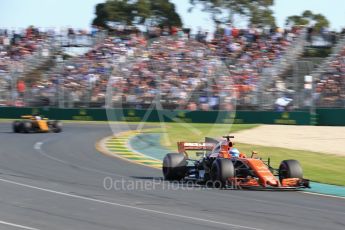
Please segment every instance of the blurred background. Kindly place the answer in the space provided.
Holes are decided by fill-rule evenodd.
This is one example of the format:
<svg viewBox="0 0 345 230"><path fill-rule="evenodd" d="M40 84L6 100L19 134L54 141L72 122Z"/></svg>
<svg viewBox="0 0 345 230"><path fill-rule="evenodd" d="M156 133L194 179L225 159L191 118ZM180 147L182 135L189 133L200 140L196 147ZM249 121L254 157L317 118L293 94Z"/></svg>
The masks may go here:
<svg viewBox="0 0 345 230"><path fill-rule="evenodd" d="M248 1L232 0L228 1L198 0L115 0L101 1L93 0L79 1L1 0L0 16L0 106L78 108L96 108L115 107L141 109L149 108L153 102L158 103L165 109L196 110L236 110L285 111L313 111L323 107L345 108L345 38L343 1L303 1L264 0ZM221 61L221 71L216 67Z"/></svg>

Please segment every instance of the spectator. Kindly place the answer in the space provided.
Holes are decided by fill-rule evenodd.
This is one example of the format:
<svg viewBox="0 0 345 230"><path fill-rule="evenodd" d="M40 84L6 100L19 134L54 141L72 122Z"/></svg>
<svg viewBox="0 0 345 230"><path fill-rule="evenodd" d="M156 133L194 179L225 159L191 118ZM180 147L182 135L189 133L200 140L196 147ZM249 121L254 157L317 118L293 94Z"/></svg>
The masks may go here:
<svg viewBox="0 0 345 230"><path fill-rule="evenodd" d="M295 38L300 34L300 29L296 28L285 30L278 28L274 30L267 30L253 25L245 29L238 29L229 23L223 31L219 29L212 40L207 41L208 33L200 30L194 39L184 34L184 31L178 28L164 28L150 27L148 33L149 38L155 38L149 41L141 34L135 31L124 36L110 35L85 54L67 61L62 70L44 80L37 81L30 90L37 95L47 97L52 101L56 100L56 93L64 96L63 100L70 101L70 106L91 106L89 105L105 106L105 98L109 85L113 92L112 99L115 106L127 106L135 108L143 108L148 107L155 101L159 100L165 107L194 110L199 109L204 110L233 108L233 103L236 99L243 105L252 105L255 101L256 94L261 77L265 69L272 67L294 43ZM227 62L229 74L219 74L217 69L221 64L218 57ZM67 31L72 37L77 31L71 29Z"/></svg>
<svg viewBox="0 0 345 230"><path fill-rule="evenodd" d="M330 106L335 107L345 107L345 45L329 64L328 71L321 75L320 79L316 80L316 91L318 95L317 105L322 107L326 106L326 107Z"/></svg>

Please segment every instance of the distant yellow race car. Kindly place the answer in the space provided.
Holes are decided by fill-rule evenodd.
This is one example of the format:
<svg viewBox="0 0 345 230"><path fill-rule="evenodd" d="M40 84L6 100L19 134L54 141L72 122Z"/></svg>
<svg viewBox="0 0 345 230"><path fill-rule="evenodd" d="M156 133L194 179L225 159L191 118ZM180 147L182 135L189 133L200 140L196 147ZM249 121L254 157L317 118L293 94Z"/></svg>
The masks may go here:
<svg viewBox="0 0 345 230"><path fill-rule="evenodd" d="M60 121L56 121L56 120L52 121L37 115L25 115L20 117L23 119L12 122L14 123L13 124L13 131L16 133L20 133L41 132L51 132L58 133L62 131L62 124Z"/></svg>

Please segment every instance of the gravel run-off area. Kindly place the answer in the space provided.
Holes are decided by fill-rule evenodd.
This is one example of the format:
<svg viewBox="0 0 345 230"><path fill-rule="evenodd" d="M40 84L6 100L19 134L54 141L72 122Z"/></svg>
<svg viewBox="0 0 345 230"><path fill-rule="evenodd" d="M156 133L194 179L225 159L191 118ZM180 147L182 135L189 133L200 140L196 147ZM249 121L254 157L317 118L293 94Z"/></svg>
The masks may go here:
<svg viewBox="0 0 345 230"><path fill-rule="evenodd" d="M300 150L305 150L323 153L340 155L345 156L345 127L321 126L301 126L279 125L261 125L257 127L235 133L235 142L259 145L265 146L278 147Z"/></svg>

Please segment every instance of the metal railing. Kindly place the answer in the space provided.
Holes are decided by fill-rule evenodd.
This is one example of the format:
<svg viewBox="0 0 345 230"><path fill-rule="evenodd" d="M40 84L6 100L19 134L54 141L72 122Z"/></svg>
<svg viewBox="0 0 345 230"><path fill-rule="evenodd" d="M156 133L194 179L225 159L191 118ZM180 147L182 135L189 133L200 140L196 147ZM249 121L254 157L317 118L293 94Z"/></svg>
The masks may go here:
<svg viewBox="0 0 345 230"><path fill-rule="evenodd" d="M298 108L304 106L298 102L305 98L305 93L303 87L293 91L286 90L285 83L280 76L290 67L303 52L305 44L306 31L304 30L294 39L293 43L280 58L274 61L272 66L267 68L262 69L260 80L256 89L242 95L237 102L237 107L245 109L259 109L270 110L274 109L275 102L278 98L286 96L295 99L295 104ZM76 90L56 83L51 89L35 90L28 89L24 98L27 106L53 106L62 108L83 107L105 107L105 98L99 97L93 97L94 89L92 85ZM66 61L56 62L54 67L49 70L46 74L46 79L42 80L47 80L54 76L58 79L66 77L64 73L65 66L77 62L81 58L72 58ZM45 49L51 41L54 44L49 48L55 51L61 49L61 44L53 39L42 45L42 48L35 53L31 59L25 60L24 66L31 65L33 68L40 65L42 58L42 49ZM13 94L7 89L11 87L12 82L9 80L7 88L0 82L0 105L2 98L7 98L13 101ZM318 68L318 70L327 69L327 65L337 53L340 47L345 46L345 38L342 38L334 48L334 54ZM88 44L98 45L107 35L103 34ZM164 102L168 108L173 108L172 103L174 99L168 98L164 98ZM129 107L137 106L136 104L126 102L120 106ZM195 101L197 101L199 93L195 91ZM303 82L296 82L296 84L303 84ZM0 81L4 78L0 76ZM16 75L13 71L12 76ZM320 75L325 71L323 70Z"/></svg>
<svg viewBox="0 0 345 230"><path fill-rule="evenodd" d="M286 88L284 87L277 88L276 85L277 82L282 80L282 74L288 70L293 64L301 55L303 53L306 42L306 38L307 30L303 29L299 35L294 39L293 44L289 46L285 53L279 58L274 61L272 66L263 69L261 75L256 91L256 100L257 104L260 109L273 109L275 100L280 96L284 95L284 92L286 92Z"/></svg>
<svg viewBox="0 0 345 230"><path fill-rule="evenodd" d="M325 59L323 63L318 66L310 75L313 76L314 79L320 79L321 75L326 72L330 70L330 64L339 53L340 52L341 52L342 47L345 47L345 35L343 35L332 49L332 51L330 55Z"/></svg>
<svg viewBox="0 0 345 230"><path fill-rule="evenodd" d="M31 104L36 98L40 97L38 93L32 92L30 86L27 84L25 95L19 95L17 91L17 82L21 79L44 65L48 61L55 57L56 53L62 52L63 42L72 43L77 40L73 39L62 41L60 36L43 32L42 40L36 42L36 48L33 53L30 54L19 60L14 61L10 59L7 63L7 68L0 73L0 106L5 105L14 105L18 101L22 101L26 104ZM100 31L92 35L85 35L84 43L78 45L86 45L90 47L94 46L100 43L108 34L104 31ZM52 66L52 70L45 74L57 73L57 69ZM22 34L24 30L23 29L13 28L10 31L18 31ZM10 38L14 35L10 32L7 36ZM55 97L51 97L53 101ZM43 94L47 96L47 93Z"/></svg>

